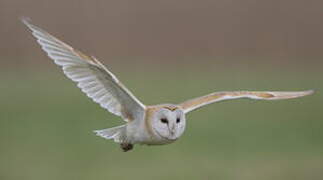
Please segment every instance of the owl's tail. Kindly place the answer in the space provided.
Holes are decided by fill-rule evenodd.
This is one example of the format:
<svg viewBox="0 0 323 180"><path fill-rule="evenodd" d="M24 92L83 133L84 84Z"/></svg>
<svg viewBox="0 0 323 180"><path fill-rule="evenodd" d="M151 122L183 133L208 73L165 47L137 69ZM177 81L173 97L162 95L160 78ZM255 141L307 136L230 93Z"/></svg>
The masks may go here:
<svg viewBox="0 0 323 180"><path fill-rule="evenodd" d="M119 126L111 128L100 130L96 130L94 131L98 137L99 136L100 136L106 139L114 139L115 142L120 143L124 142L124 141L126 137L126 125L121 125L123 126Z"/></svg>

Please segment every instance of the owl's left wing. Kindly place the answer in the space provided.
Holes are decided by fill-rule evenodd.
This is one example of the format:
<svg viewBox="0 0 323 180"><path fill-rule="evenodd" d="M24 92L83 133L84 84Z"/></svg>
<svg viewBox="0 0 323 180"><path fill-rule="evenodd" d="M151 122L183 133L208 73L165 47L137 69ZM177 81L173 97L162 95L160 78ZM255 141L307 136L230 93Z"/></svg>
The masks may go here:
<svg viewBox="0 0 323 180"><path fill-rule="evenodd" d="M307 90L309 91L297 91L291 92L269 91L244 91L222 92L217 92L204 96L189 100L180 104L179 106L183 109L185 113L187 113L194 110L206 105L217 102L225 100L242 98L246 98L260 100L274 100L287 99L296 98L312 94L315 91L311 90Z"/></svg>
<svg viewBox="0 0 323 180"><path fill-rule="evenodd" d="M27 19L22 19L23 23L31 30L33 35L37 38L37 41L50 58L58 65L62 67L63 71L68 78L77 83L77 86L89 97L94 101L110 112L127 120L140 119L143 115L146 107L101 63L97 59L88 56L75 49L38 27L33 25Z"/></svg>

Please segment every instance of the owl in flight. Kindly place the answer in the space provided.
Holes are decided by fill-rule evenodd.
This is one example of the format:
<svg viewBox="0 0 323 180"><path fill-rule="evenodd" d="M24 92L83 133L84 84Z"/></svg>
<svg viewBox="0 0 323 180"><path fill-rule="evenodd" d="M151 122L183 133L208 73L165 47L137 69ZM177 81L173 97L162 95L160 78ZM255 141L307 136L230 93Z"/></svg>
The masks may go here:
<svg viewBox="0 0 323 180"><path fill-rule="evenodd" d="M113 114L121 117L127 123L117 127L94 131L97 135L107 139L112 139L119 144L123 151L128 151L132 149L134 144L159 145L171 143L177 140L183 134L186 124L186 114L192 111L209 104L225 100L243 98L247 98L259 100L275 100L296 98L312 94L313 90L293 92L265 91L237 91L217 92L183 102L179 104L164 104L147 106L140 102L106 67L95 58L86 55L65 43L38 27L32 24L26 19L22 19L23 23L31 30L33 35L37 40L41 47L56 64L62 67L63 71L68 78L77 83L77 86L89 97L94 101Z"/></svg>

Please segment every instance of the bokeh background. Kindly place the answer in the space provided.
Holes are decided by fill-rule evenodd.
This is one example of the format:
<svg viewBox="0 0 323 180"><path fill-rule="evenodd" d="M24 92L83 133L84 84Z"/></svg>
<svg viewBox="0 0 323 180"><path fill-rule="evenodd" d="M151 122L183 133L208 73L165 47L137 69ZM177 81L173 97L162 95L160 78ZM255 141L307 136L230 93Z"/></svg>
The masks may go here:
<svg viewBox="0 0 323 180"><path fill-rule="evenodd" d="M89 180L118 179L183 179L298 180L305 179L318 180L323 179L323 88L323 1L307 0L273 0L269 1L243 0L166 0L160 1L138 0L91 0L55 0L0 0L0 180L46 180L69 179ZM165 146L136 146L132 152L122 153L117 144L95 136L91 130L112 127L123 123L120 119L100 108L75 87L41 50L32 36L18 19L23 16L30 17L34 23L79 49L90 55L94 55L119 77L136 96L146 104L174 103L215 91L230 90L299 90L316 89L315 95L298 99L270 102L243 100L229 101L208 106L189 114L187 130L178 142Z"/></svg>

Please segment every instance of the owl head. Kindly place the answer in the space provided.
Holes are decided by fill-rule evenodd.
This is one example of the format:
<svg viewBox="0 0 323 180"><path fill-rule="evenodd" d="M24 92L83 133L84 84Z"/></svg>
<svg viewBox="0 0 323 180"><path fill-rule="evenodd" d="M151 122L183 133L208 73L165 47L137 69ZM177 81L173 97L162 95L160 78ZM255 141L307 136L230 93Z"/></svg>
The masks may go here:
<svg viewBox="0 0 323 180"><path fill-rule="evenodd" d="M151 124L153 132L162 139L170 141L174 141L180 137L183 133L185 129L186 122L185 115L182 109L177 106L173 105L160 105L156 110L153 115Z"/></svg>

